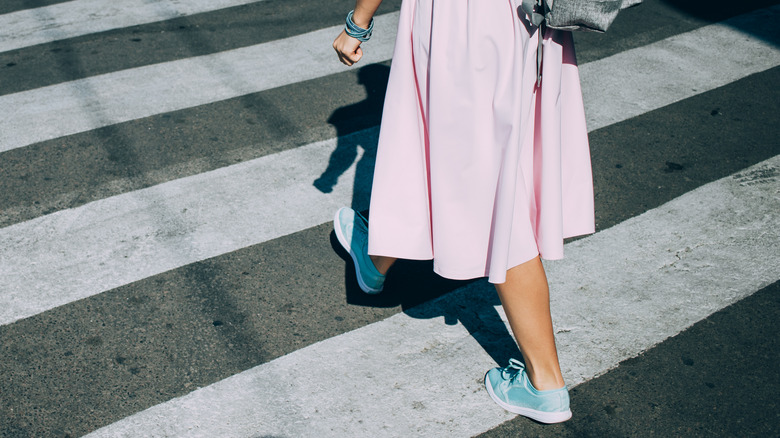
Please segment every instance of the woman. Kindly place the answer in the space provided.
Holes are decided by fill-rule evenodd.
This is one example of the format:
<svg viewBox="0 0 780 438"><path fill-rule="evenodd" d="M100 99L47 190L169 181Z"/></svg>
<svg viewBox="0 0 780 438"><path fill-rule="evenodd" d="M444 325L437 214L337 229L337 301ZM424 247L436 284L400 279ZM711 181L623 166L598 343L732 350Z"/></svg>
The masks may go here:
<svg viewBox="0 0 780 438"><path fill-rule="evenodd" d="M503 408L547 424L570 419L569 398L559 366L550 312L548 284L540 257L557 260L563 256L563 238L594 232L593 194L588 143L578 72L570 33L547 29L543 36L543 62L537 75L537 52L539 29L530 24L518 0L441 1L431 0L404 0L381 126L371 200L370 223L348 207L337 211L334 226L338 239L354 259L359 285L367 294L380 292L387 272L396 259L434 259L434 270L445 278L460 279L483 277L494 283L525 363L512 359L507 367L491 369L484 378L489 395ZM361 43L370 36L372 18L382 0L358 0L344 30L332 44L343 64L352 65L362 57Z"/></svg>

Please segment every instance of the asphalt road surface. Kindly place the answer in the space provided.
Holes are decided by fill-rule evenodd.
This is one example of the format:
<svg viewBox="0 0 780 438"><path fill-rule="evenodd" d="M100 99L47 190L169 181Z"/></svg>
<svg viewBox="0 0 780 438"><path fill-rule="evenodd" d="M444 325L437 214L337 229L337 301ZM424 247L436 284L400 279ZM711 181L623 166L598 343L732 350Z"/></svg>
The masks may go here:
<svg viewBox="0 0 780 438"><path fill-rule="evenodd" d="M430 262L402 261L393 267L383 294L368 297L358 289L352 264L332 234L332 214L342 204L368 211L371 176L400 0L386 0L380 9L373 39L364 45L366 59L352 69L340 66L330 46L353 3L345 0L121 0L3 0L0 13L0 437L275 436L560 436L583 437L666 436L780 436L780 345L780 8L775 1L716 2L651 0L622 12L607 34L575 34L589 128L595 184L597 233L567 243L565 260L547 263L556 333L564 375L571 389L573 419L560 425L540 425L494 406L481 384L485 370L518 355L493 288L483 280L451 281L432 274Z"/></svg>

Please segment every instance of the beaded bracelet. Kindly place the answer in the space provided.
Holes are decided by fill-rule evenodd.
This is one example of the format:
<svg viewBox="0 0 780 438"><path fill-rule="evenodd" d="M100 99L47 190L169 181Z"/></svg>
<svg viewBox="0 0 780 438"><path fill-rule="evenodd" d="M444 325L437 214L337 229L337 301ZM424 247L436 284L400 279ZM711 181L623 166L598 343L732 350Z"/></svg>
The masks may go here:
<svg viewBox="0 0 780 438"><path fill-rule="evenodd" d="M346 18L345 31L348 36L355 38L362 42L365 42L369 40L373 31L374 21L372 17L368 29L364 29L360 27L354 23L353 19L354 9L348 13Z"/></svg>

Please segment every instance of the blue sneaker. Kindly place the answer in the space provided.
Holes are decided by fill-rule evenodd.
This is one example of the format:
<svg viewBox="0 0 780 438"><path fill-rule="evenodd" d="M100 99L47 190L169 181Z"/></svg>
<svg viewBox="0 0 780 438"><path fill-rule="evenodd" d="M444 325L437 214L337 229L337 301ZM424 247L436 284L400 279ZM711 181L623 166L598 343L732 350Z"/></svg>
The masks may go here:
<svg viewBox="0 0 780 438"><path fill-rule="evenodd" d="M515 359L510 359L509 365L504 368L495 368L488 371L485 377L485 386L492 399L500 406L508 411L525 416L542 423L557 423L565 421L571 418L570 403L568 391L565 387L553 390L540 391L534 388L525 370L523 363Z"/></svg>
<svg viewBox="0 0 780 438"><path fill-rule="evenodd" d="M381 292L386 278L375 267L367 252L368 236L368 221L359 213L348 207L342 207L336 212L334 220L334 230L341 245L348 251L354 262L357 280L361 289L368 294L375 294Z"/></svg>

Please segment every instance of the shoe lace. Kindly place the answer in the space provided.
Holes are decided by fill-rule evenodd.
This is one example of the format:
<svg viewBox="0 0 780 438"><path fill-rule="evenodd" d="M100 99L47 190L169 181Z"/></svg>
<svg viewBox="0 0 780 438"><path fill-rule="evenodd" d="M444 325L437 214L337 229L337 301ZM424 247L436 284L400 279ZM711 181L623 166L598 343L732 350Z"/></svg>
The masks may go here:
<svg viewBox="0 0 780 438"><path fill-rule="evenodd" d="M510 381L513 382L521 376L525 371L525 367L524 363L514 358L510 358L509 363L503 370L504 373L511 374Z"/></svg>

